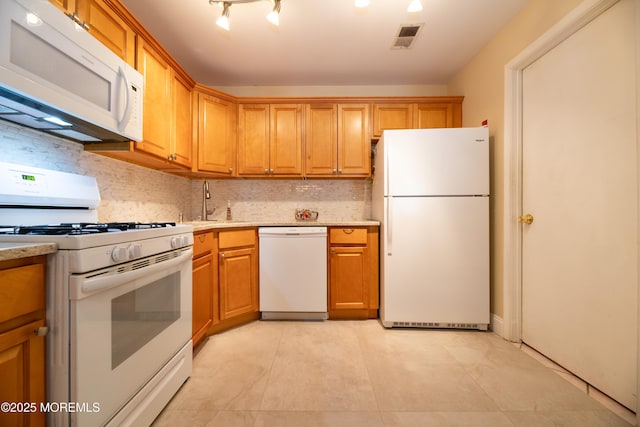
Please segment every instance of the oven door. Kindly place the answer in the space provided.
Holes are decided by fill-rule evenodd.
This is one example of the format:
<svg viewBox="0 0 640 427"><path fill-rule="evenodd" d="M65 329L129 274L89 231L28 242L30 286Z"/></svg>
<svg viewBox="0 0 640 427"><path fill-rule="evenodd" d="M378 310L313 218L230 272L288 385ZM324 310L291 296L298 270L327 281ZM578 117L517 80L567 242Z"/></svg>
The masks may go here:
<svg viewBox="0 0 640 427"><path fill-rule="evenodd" d="M191 339L192 305L191 248L184 248L90 273L72 276L70 280L70 321L71 325L70 362L70 401L85 405L83 410L72 413L72 425L102 425L110 419Z"/></svg>

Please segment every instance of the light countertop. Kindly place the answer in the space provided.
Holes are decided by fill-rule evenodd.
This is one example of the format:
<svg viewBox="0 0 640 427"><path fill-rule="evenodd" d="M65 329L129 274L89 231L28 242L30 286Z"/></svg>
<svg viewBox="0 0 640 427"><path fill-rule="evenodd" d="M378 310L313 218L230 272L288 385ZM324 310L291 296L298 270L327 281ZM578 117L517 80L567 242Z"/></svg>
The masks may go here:
<svg viewBox="0 0 640 427"><path fill-rule="evenodd" d="M6 242L0 242L0 261L4 261L9 260L53 253L57 251L57 245L54 243L28 243Z"/></svg>
<svg viewBox="0 0 640 427"><path fill-rule="evenodd" d="M202 221L186 222L185 224L193 226L194 232L209 230L232 228L253 227L276 227L281 226L286 227L297 226L295 227L307 226L338 227L379 226L381 222L373 220L352 220L320 221L259 221Z"/></svg>
<svg viewBox="0 0 640 427"><path fill-rule="evenodd" d="M203 221L185 222L186 225L192 225L194 232L209 230L252 227L284 226L282 227L293 226L355 227L380 226L379 221L371 220L317 221L259 221ZM57 245L54 243L30 243L8 242L0 242L0 261L4 261L9 260L53 253L57 251Z"/></svg>

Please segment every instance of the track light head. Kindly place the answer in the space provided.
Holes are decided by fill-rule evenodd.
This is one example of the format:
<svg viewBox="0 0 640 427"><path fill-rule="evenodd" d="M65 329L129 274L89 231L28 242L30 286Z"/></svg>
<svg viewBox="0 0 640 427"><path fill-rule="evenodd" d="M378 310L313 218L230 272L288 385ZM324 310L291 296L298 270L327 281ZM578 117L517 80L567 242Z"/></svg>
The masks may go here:
<svg viewBox="0 0 640 427"><path fill-rule="evenodd" d="M276 26L279 26L279 15L281 7L281 0L274 0L274 6L272 11L267 15L266 19L271 23Z"/></svg>
<svg viewBox="0 0 640 427"><path fill-rule="evenodd" d="M216 24L216 25L225 30L228 31L230 30L229 19L230 12L230 8L231 4L228 2L224 2L223 5L223 10L221 16L217 19Z"/></svg>
<svg viewBox="0 0 640 427"><path fill-rule="evenodd" d="M423 10L423 8L422 4L420 0L412 0L408 7L407 11L410 13L412 13L419 12Z"/></svg>

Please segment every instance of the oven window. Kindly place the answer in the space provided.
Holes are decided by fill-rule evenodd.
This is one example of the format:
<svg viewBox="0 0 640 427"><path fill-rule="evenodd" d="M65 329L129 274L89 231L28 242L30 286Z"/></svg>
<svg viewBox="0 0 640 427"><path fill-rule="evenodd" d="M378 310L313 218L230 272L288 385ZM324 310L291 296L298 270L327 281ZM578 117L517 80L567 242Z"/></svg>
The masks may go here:
<svg viewBox="0 0 640 427"><path fill-rule="evenodd" d="M112 369L114 369L173 323L180 318L180 273L176 272L152 283L115 298L111 300Z"/></svg>

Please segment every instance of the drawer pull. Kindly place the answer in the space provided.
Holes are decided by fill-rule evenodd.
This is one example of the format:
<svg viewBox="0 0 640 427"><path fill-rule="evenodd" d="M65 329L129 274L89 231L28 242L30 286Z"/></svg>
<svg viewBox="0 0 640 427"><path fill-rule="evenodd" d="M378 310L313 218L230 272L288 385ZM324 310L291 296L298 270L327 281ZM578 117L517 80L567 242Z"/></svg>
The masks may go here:
<svg viewBox="0 0 640 427"><path fill-rule="evenodd" d="M200 242L204 242L206 239L206 234L202 234L198 235L198 237L200 241Z"/></svg>
<svg viewBox="0 0 640 427"><path fill-rule="evenodd" d="M49 329L47 326L43 326L38 328L35 330L34 329L34 334L37 336L46 336L48 333Z"/></svg>
<svg viewBox="0 0 640 427"><path fill-rule="evenodd" d="M348 234L352 234L354 231L355 230L351 228L349 229L345 229L341 230L344 232L342 233Z"/></svg>

